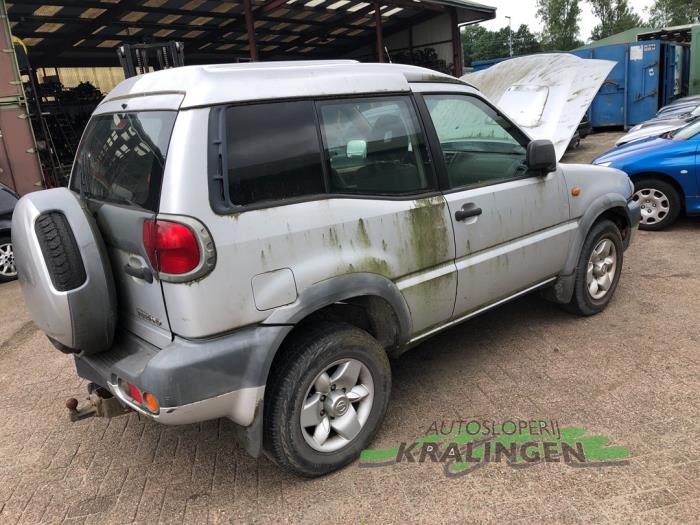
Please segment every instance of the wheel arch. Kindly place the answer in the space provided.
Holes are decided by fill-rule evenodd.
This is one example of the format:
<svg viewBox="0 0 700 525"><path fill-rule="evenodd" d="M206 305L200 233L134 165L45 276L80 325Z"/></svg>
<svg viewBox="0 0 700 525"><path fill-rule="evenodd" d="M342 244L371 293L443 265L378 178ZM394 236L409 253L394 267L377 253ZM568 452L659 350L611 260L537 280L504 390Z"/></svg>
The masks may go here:
<svg viewBox="0 0 700 525"><path fill-rule="evenodd" d="M381 275L369 273L355 273L330 278L315 284L302 291L295 303L277 309L265 320L264 324L289 325L298 326L334 313L364 310L365 314L373 324L368 331L387 347L404 344L410 339L412 328L411 314L406 301L395 283ZM391 341L378 324L388 323L395 334ZM357 315L341 319L352 324Z"/></svg>
<svg viewBox="0 0 700 525"><path fill-rule="evenodd" d="M356 273L327 279L302 291L296 302L288 306L279 308L263 323L269 325L292 325L269 353L260 371L262 384L266 386L278 363L283 363L288 343L310 325L317 321L340 320L367 331L390 353L393 348L399 348L410 340L412 324L409 308L398 287L390 280L378 274ZM267 404L266 394L262 394L253 424L245 429L241 428L239 439L253 456L257 457L261 450L263 439L263 409Z"/></svg>
<svg viewBox="0 0 700 525"><path fill-rule="evenodd" d="M287 333L271 357L265 373L266 382L275 366L283 357L287 341L294 337L313 323L323 321L340 321L350 324L368 332L391 354L393 349L403 346L410 340L412 324L409 308L397 286L387 278L377 274L357 273L332 278L313 285L302 292L294 304L277 309L264 323L275 324L293 325L292 329Z"/></svg>
<svg viewBox="0 0 700 525"><path fill-rule="evenodd" d="M11 238L11 221L9 220L4 219L0 219L0 236L10 236Z"/></svg>
<svg viewBox="0 0 700 525"><path fill-rule="evenodd" d="M576 234L570 245L564 268L554 285L543 292L547 299L563 304L568 303L572 298L574 291L576 268L585 241L593 227L602 220L609 219L619 227L624 227L627 237L627 241L623 235L623 242L629 242L631 230L631 225L626 211L627 201L622 195L615 193L609 193L600 196L590 204L586 211L580 219Z"/></svg>

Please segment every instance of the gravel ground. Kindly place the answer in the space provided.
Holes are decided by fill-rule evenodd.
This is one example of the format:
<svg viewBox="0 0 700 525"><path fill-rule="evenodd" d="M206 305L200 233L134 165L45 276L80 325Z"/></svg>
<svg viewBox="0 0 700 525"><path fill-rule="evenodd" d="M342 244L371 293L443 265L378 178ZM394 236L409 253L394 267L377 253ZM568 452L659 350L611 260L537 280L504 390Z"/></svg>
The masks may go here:
<svg viewBox="0 0 700 525"><path fill-rule="evenodd" d="M357 463L326 478L306 482L283 473L266 459L252 460L232 443L232 428L225 420L184 427L164 427L133 415L108 420L92 419L70 424L64 406L65 398L83 393L86 385L75 376L71 358L54 350L29 319L17 282L0 285L0 386L2 425L0 429L0 523L260 522L271 523L457 522L642 523L692 523L700 517L700 380L700 280L698 276L700 220L683 219L668 232L639 234L625 256L623 276L614 301L602 315L585 319L571 316L534 295L520 299L434 337L394 363L394 389L388 415L372 449L391 448L424 436L435 422L472 419L501 421L506 418L556 420L561 428L576 427L609 439L609 445L628 448L630 456L607 466L538 462L524 468L495 462L456 477L446 477L443 464L426 462L363 468ZM566 161L584 163L606 148L618 134L590 136Z"/></svg>

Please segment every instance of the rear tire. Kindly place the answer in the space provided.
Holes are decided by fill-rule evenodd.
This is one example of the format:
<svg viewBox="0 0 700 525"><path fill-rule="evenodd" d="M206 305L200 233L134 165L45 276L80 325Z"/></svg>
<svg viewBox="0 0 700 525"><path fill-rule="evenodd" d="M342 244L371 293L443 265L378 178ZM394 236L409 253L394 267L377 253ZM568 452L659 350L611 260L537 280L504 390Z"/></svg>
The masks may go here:
<svg viewBox="0 0 700 525"><path fill-rule="evenodd" d="M293 336L285 346L280 360L273 367L267 385L264 419L264 442L266 450L275 462L288 471L303 477L315 477L324 475L339 469L353 461L374 437L384 417L388 404L391 386L391 372L386 352L376 340L364 331L346 323L324 322L308 328Z"/></svg>
<svg viewBox="0 0 700 525"><path fill-rule="evenodd" d="M17 278L17 274L14 257L14 252L12 242L10 236L0 236L0 283L12 281Z"/></svg>
<svg viewBox="0 0 700 525"><path fill-rule="evenodd" d="M592 227L583 246L577 267L573 296L570 302L563 306L566 310L577 315L590 316L602 312L610 302L618 285L622 269L623 259L623 243L619 229L612 221L602 220Z"/></svg>
<svg viewBox="0 0 700 525"><path fill-rule="evenodd" d="M634 200L640 202L642 209L642 215L639 228L643 230L654 231L658 231L666 228L670 226L675 222L679 215L681 210L681 202L680 197L676 189L670 184L664 181L651 178L646 179L641 179L635 182L635 189Z"/></svg>

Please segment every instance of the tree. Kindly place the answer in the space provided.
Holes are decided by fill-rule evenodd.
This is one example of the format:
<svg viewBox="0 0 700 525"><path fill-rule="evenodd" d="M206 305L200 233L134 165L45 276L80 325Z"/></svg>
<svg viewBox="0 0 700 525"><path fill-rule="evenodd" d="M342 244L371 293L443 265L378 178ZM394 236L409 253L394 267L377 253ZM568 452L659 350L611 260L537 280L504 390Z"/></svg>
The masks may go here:
<svg viewBox="0 0 700 525"><path fill-rule="evenodd" d="M658 27L682 25L700 22L700 0L656 0L653 5L649 8L650 24L653 27Z"/></svg>
<svg viewBox="0 0 700 525"><path fill-rule="evenodd" d="M462 41L466 66L475 61L501 58L509 56L509 38L510 28L507 26L496 31L490 31L479 25L472 25L464 28L462 34ZM513 54L517 56L539 52L541 48L536 36L529 30L528 26L523 24L512 34Z"/></svg>
<svg viewBox="0 0 700 525"><path fill-rule="evenodd" d="M578 39L579 29L580 8L578 0L537 0L537 15L543 23L543 30L541 38L543 49L548 50L558 50L565 51L581 46L582 42Z"/></svg>
<svg viewBox="0 0 700 525"><path fill-rule="evenodd" d="M600 23L593 29L591 37L594 41L643 25L643 20L630 7L627 0L588 0L591 5L594 15L599 19Z"/></svg>
<svg viewBox="0 0 700 525"><path fill-rule="evenodd" d="M531 32L528 26L523 23L514 34L513 37L513 47L514 55L518 56L535 53L542 51L542 47L540 42L535 34Z"/></svg>
<svg viewBox="0 0 700 525"><path fill-rule="evenodd" d="M500 36L500 31L490 31L482 26L476 25L472 25L464 28L462 34L462 38L465 60L465 64L470 64L474 61L481 60L486 60L508 56L508 50L507 37Z"/></svg>

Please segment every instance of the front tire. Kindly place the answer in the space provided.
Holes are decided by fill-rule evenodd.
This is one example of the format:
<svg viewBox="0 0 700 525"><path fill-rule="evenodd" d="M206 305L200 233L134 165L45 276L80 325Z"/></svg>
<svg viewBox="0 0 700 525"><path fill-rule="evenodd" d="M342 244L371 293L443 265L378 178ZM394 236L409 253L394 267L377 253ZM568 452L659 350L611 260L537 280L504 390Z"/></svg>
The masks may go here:
<svg viewBox="0 0 700 525"><path fill-rule="evenodd" d="M573 298L565 307L569 311L578 315L589 316L602 312L610 302L618 285L622 269L623 259L623 243L619 229L612 221L602 220L594 225L589 233L583 246L577 267Z"/></svg>
<svg viewBox="0 0 700 525"><path fill-rule="evenodd" d="M635 182L635 193L633 199L641 204L641 220L639 228L643 230L654 231L658 231L666 228L670 226L675 222L679 215L681 210L681 202L680 197L676 189L670 184L664 181L656 179L642 179Z"/></svg>
<svg viewBox="0 0 700 525"><path fill-rule="evenodd" d="M391 372L386 352L377 341L364 331L348 324L323 322L300 332L285 345L281 359L274 365L267 386L264 422L264 441L266 450L273 460L288 471L303 477L317 477L339 469L353 461L374 437L384 417L388 404L391 386Z"/></svg>
<svg viewBox="0 0 700 525"><path fill-rule="evenodd" d="M7 236L0 236L0 282L8 282L17 279L17 272L15 264L14 252L11 238Z"/></svg>

